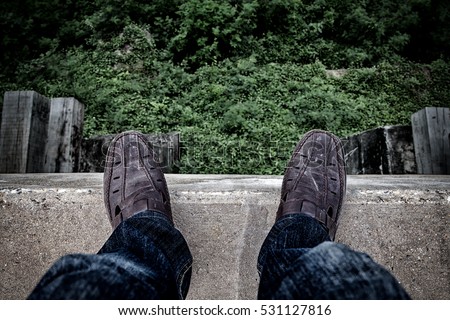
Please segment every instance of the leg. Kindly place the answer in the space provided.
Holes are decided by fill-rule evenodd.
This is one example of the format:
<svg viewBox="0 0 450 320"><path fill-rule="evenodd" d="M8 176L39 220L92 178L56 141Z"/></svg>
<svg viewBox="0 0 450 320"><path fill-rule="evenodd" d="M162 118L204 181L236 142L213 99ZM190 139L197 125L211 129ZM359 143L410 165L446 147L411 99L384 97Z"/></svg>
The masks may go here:
<svg viewBox="0 0 450 320"><path fill-rule="evenodd" d="M292 214L277 221L263 244L258 260L258 270L261 276L258 299L319 299L323 300L334 299L409 299L408 295L395 278L385 269L374 261L366 254L354 251L346 246L329 241L328 231L316 220L306 215L300 214Z"/></svg>
<svg viewBox="0 0 450 320"><path fill-rule="evenodd" d="M65 256L56 262L45 275L30 295L28 299L138 299L142 300L151 299L182 299L186 297L189 285L192 259L187 244L179 231L175 229L169 220L163 215L157 212L145 211L126 220L117 227L97 255L76 254Z"/></svg>
<svg viewBox="0 0 450 320"><path fill-rule="evenodd" d="M169 194L165 178L154 157L154 153L145 137L137 132L127 132L117 136L112 142L108 150L104 179L104 199L108 215L114 232L97 255L71 255L64 257L55 264L43 278L28 298L32 299L168 299L185 298L189 287L192 258L186 242L181 234L173 225Z"/></svg>
<svg viewBox="0 0 450 320"><path fill-rule="evenodd" d="M315 130L307 133L297 146L289 163L283 180L280 204L277 213L276 221L261 249L258 261L258 270L261 276L258 298L263 299L391 299L410 298L391 274L365 254L354 251L345 246L331 242L334 238L337 229L346 188L346 179L343 149L338 138L329 133Z"/></svg>

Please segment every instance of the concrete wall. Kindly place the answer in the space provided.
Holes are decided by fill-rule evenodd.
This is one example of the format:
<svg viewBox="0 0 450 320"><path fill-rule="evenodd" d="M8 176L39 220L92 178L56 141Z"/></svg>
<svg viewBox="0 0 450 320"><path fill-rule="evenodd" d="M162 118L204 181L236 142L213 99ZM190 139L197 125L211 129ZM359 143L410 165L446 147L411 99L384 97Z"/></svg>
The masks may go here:
<svg viewBox="0 0 450 320"><path fill-rule="evenodd" d="M415 299L450 299L449 254L450 176L430 176L406 175L398 176L364 175L349 176L346 202L336 240L358 250L366 252L393 273ZM282 176L183 175L166 175L171 193L175 223L187 240L194 257L193 273L189 299L255 299L259 280L256 269L256 259L261 245L274 221L279 198ZM30 174L25 175L0 175L0 299L24 299L51 264L62 255L75 252L96 253L112 231L104 209L101 174Z"/></svg>

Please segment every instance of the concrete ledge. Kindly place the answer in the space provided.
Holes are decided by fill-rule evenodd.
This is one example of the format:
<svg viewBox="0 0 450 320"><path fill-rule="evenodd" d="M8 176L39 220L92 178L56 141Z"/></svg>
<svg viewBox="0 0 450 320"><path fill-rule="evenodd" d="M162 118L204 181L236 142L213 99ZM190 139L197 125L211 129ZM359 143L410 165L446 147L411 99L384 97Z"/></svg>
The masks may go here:
<svg viewBox="0 0 450 320"><path fill-rule="evenodd" d="M348 176L347 199L336 240L369 254L393 273L415 299L450 299L449 252L450 176L366 176ZM256 258L262 242L273 223L278 202L282 177L275 176L187 175L167 175L176 225L186 237L194 257L193 274L189 299L255 299L259 278L256 271ZM24 299L50 265L62 255L75 252L96 253L112 231L105 214L102 193L102 174L12 174L0 176L0 284L0 299Z"/></svg>

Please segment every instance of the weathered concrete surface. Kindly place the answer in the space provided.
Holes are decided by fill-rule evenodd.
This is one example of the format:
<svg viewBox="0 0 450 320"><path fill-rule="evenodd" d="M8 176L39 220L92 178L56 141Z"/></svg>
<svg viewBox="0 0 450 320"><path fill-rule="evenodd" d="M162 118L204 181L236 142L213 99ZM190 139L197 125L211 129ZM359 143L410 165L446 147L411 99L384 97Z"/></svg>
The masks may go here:
<svg viewBox="0 0 450 320"><path fill-rule="evenodd" d="M337 241L366 252L392 272L415 299L450 299L449 254L450 176L380 176L349 176L347 197ZM166 175L171 192L175 223L187 239L194 257L193 274L189 299L252 299L256 297L258 278L255 265L259 248L274 220L282 178L277 176ZM62 255L76 252L95 253L107 238L111 231L103 206L101 174L30 174L26 175L0 175L0 299L24 299L48 267Z"/></svg>

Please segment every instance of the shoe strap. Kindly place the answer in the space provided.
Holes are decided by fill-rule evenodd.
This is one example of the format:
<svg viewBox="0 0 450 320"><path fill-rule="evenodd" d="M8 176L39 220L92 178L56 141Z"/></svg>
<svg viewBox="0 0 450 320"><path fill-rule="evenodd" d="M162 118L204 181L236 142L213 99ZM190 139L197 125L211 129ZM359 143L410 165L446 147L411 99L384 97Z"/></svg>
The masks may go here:
<svg viewBox="0 0 450 320"><path fill-rule="evenodd" d="M152 187L145 187L137 190L123 200L118 206L120 209L120 211L112 207L113 213L112 211L113 219L113 224L117 226L119 224L123 221L140 212L147 210L159 212L166 215L171 221L172 217L170 210L170 205L168 200L164 204L163 198L159 191L156 190Z"/></svg>

